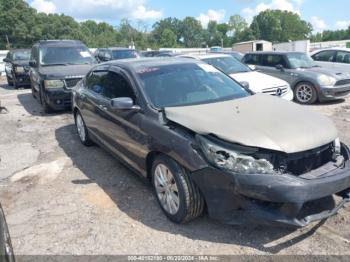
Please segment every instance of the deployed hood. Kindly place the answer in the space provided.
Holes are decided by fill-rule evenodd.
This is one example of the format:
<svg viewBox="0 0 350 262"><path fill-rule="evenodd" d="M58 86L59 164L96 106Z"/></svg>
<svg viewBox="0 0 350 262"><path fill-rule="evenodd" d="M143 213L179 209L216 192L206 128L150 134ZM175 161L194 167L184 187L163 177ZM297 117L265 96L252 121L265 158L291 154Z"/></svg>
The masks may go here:
<svg viewBox="0 0 350 262"><path fill-rule="evenodd" d="M315 112L313 112L299 105L265 94L256 94L256 95L229 101L199 105L178 107L171 107L165 108L165 114L168 119L181 125L199 134L207 135L212 134L224 140L235 143L247 146L263 148L289 153L295 153L313 149L331 142L337 138L337 131L333 123L327 118Z"/></svg>
<svg viewBox="0 0 350 262"><path fill-rule="evenodd" d="M86 64L82 65L70 65L50 66L41 66L39 70L39 74L43 75L48 78L57 78L62 79L67 77L78 76L85 76L91 68L92 68L93 64Z"/></svg>
<svg viewBox="0 0 350 262"><path fill-rule="evenodd" d="M288 86L288 83L283 80L268 75L253 71L249 72L239 73L229 75L238 82L242 82L244 81L249 83L249 89L255 93L261 93L263 89L265 89L277 87Z"/></svg>

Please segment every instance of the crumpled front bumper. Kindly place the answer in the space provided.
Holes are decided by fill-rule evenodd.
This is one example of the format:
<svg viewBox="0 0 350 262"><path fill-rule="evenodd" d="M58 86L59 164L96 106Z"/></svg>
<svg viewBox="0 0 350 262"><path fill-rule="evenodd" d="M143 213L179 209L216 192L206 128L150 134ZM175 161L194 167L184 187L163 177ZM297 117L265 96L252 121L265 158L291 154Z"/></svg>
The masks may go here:
<svg viewBox="0 0 350 262"><path fill-rule="evenodd" d="M209 215L213 218L231 224L254 223L272 225L287 225L297 227L303 227L314 221L325 219L337 213L339 209L343 207L345 203L350 202L350 153L347 147L343 145L343 154L346 160L345 167L336 169L323 176L313 179L307 179L291 175L267 175L261 174L241 175L223 171L213 167L209 167L196 171L191 174L192 178L199 187L206 201ZM323 210L320 212L301 216L304 205L313 201L328 197L341 192L343 200L332 208L328 210Z"/></svg>

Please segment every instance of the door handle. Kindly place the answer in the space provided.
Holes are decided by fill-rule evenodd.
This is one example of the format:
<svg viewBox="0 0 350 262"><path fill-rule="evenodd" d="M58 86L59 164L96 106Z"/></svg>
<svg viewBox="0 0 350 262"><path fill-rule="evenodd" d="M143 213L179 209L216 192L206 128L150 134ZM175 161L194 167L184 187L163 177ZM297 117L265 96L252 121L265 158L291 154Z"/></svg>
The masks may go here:
<svg viewBox="0 0 350 262"><path fill-rule="evenodd" d="M107 111L107 107L103 105L98 105L98 107L102 110Z"/></svg>

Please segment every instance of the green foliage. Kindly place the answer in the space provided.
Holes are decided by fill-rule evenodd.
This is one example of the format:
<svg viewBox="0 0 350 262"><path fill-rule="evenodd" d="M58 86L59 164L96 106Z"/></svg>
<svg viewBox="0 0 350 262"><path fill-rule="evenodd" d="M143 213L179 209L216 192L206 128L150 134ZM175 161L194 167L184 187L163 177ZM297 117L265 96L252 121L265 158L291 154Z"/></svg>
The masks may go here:
<svg viewBox="0 0 350 262"><path fill-rule="evenodd" d="M312 28L310 24L303 20L295 13L277 10L267 10L255 16L250 26L246 22L244 18L239 15L234 15L230 17L228 22L219 24L214 21L210 21L206 29L202 28L200 22L192 17L187 17L182 20L171 17L163 19L153 24L152 30L148 33L147 25L139 21L136 29L126 18L116 27L103 22L99 23L90 20L79 23L71 17L59 14L49 14L39 13L28 5L24 0L0 0L0 49L7 49L7 37L12 48L31 47L37 40L52 39L75 39L80 40L90 47L125 46L129 46L133 44L139 49L166 47L195 47L218 46L230 47L233 43L237 42L261 39L276 42L281 42L311 38L312 41L325 41L350 39L350 27L346 30L326 31L311 36Z"/></svg>
<svg viewBox="0 0 350 262"><path fill-rule="evenodd" d="M312 30L312 26L308 23L300 18L298 14L292 12L277 10L267 10L262 12L255 16L252 23L250 27L254 35L257 39L261 39L274 42L285 42L291 40L293 41L296 40L306 39L310 37Z"/></svg>

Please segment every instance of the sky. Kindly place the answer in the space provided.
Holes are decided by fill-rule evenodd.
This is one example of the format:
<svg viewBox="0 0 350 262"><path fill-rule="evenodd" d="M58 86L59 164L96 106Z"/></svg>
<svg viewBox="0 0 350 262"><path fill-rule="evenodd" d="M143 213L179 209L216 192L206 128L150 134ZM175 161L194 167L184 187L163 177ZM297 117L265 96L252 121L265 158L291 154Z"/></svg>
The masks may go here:
<svg viewBox="0 0 350 262"><path fill-rule="evenodd" d="M250 23L253 17L260 12L267 9L276 9L292 11L300 15L305 20L312 24L315 32L320 32L324 30L346 29L350 24L350 17L349 13L350 5L350 0L245 0L26 0L31 6L37 9L41 12L50 13L63 13L73 17L78 21L82 21L90 19L99 22L103 21L115 25L117 25L121 19L126 18L134 22L141 21L141 23L151 26L156 21L168 17L176 17L181 19L187 16L191 16L197 18L205 28L208 22L212 20L222 23L227 21L231 15L238 14L242 16Z"/></svg>

